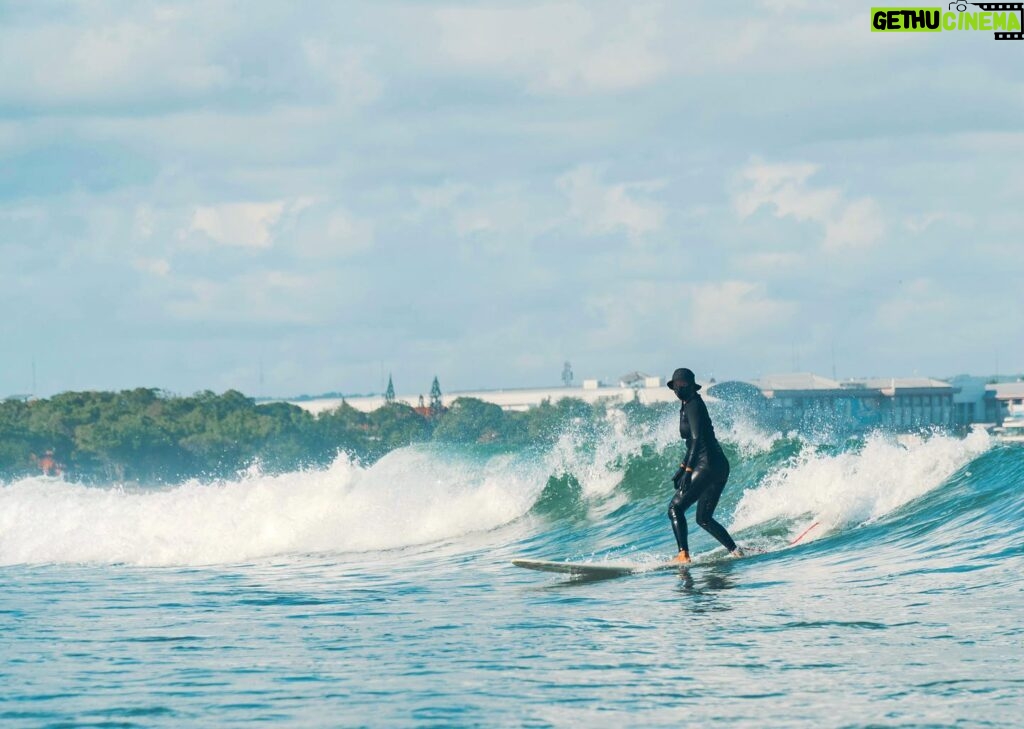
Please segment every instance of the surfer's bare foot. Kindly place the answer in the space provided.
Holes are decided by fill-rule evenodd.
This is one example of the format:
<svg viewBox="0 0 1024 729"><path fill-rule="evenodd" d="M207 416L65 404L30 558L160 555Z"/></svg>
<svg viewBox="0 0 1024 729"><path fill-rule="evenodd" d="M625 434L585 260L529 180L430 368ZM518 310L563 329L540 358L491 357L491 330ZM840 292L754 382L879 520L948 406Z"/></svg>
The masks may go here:
<svg viewBox="0 0 1024 729"><path fill-rule="evenodd" d="M682 564L689 564L691 561L688 552L684 550L679 552L677 556L671 562Z"/></svg>
<svg viewBox="0 0 1024 729"><path fill-rule="evenodd" d="M731 553L734 557L738 558L746 556L741 548L737 546Z"/></svg>

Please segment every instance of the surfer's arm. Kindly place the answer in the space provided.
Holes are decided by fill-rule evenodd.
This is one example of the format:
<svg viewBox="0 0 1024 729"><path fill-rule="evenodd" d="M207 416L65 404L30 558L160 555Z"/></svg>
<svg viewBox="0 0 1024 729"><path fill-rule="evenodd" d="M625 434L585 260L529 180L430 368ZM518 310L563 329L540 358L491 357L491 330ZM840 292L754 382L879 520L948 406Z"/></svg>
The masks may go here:
<svg viewBox="0 0 1024 729"><path fill-rule="evenodd" d="M696 459L696 455L700 450L700 439L704 430L700 421L701 417L699 406L699 399L694 398L684 406L684 411L688 421L691 437L687 444L688 446L686 456L681 466L688 473L692 473L694 469L693 466Z"/></svg>

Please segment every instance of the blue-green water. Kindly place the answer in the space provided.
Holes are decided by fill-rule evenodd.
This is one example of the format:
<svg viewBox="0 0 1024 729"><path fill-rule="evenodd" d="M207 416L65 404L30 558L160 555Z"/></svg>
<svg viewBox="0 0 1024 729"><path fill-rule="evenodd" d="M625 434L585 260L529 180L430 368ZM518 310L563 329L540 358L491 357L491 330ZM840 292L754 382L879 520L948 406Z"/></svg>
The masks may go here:
<svg viewBox="0 0 1024 729"><path fill-rule="evenodd" d="M1024 546L1024 449L993 445L981 434L962 440L939 435L899 442L883 435L837 444L771 438L743 428L724 429L734 474L717 513L741 543L768 553L733 561L689 519L697 565L682 573L659 572L588 583L513 568L513 556L654 563L675 551L665 512L676 450L670 422L642 432L618 424L594 439L567 434L552 451L504 454L427 446L399 450L367 469L340 459L328 470L269 477L254 471L228 483L147 489L85 487L34 478L2 486L0 497L0 726L225 726L254 722L286 726L639 726L715 724L734 726L1019 726L1024 705ZM798 546L788 543L816 523Z"/></svg>

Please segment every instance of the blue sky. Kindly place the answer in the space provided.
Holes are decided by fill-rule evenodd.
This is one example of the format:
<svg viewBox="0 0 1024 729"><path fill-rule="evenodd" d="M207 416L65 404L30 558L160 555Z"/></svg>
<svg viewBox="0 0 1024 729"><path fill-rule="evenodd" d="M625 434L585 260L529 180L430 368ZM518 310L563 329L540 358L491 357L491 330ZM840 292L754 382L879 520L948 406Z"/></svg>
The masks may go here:
<svg viewBox="0 0 1024 729"><path fill-rule="evenodd" d="M724 379L800 369L847 376L1019 372L1024 369L1024 164L1024 43L992 41L991 33L871 34L868 2L762 2L310 2L0 3L0 396L31 391L45 396L61 390L160 387L179 393L236 388L253 395L379 391L389 371L400 393L427 392L435 374L445 390L557 383L565 360L579 377L612 377L635 368L663 376L679 365Z"/></svg>

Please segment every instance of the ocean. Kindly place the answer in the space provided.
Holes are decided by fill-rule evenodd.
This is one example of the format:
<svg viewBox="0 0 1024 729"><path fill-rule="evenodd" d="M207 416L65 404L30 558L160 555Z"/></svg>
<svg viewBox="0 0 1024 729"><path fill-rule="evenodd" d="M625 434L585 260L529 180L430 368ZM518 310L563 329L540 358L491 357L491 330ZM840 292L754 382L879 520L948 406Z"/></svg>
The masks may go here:
<svg viewBox="0 0 1024 729"><path fill-rule="evenodd" d="M267 725L299 727L428 726L1018 727L1024 720L1024 448L997 444L980 432L961 439L938 433L909 437L879 433L853 438L763 432L741 421L718 427L733 469L716 514L742 546L764 553L734 560L688 517L695 562L690 569L587 581L514 568L513 557L657 564L676 551L666 512L679 445L674 419L633 427L612 413L608 426L598 433L566 431L554 446L521 449L425 444L396 450L368 467L340 455L328 469L273 475L254 467L230 480L169 486L85 485L38 477L0 485L0 727L153 727Z"/></svg>

